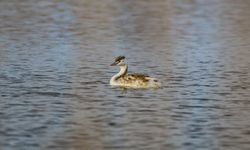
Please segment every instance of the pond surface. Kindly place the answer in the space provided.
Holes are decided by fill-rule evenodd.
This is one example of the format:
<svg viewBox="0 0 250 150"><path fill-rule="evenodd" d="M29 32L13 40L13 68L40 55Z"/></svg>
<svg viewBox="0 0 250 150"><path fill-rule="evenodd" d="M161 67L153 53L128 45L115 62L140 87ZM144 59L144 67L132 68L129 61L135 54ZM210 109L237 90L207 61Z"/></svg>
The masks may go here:
<svg viewBox="0 0 250 150"><path fill-rule="evenodd" d="M38 1L1 0L0 7L0 149L9 150L59 150L63 149L76 150L160 150L164 149L175 150L215 150L219 149L234 150L250 150L250 10L250 1L244 0L156 0L152 1L144 0L108 0L104 1L90 0L48 0ZM154 90L127 90L109 87L109 78L118 71L118 68L109 66L117 55L126 55L130 72L146 73L160 79L163 84L162 88Z"/></svg>

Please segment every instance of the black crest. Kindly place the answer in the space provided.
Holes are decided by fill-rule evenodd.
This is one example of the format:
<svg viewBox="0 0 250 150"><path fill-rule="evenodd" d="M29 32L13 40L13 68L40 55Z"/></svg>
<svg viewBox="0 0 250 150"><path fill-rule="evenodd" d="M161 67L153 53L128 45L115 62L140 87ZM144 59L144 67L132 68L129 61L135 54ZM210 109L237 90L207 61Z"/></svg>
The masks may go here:
<svg viewBox="0 0 250 150"><path fill-rule="evenodd" d="M114 60L117 62L123 59L125 59L125 56L119 56Z"/></svg>

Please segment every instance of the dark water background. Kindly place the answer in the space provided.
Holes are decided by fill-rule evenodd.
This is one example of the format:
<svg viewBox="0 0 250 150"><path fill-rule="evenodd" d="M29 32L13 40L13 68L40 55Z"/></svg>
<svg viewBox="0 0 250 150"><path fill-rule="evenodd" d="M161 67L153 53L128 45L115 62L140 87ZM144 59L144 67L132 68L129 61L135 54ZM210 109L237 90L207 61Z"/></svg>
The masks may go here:
<svg viewBox="0 0 250 150"><path fill-rule="evenodd" d="M32 150L36 149L59 150L63 149L76 150L121 150L164 150L215 150L219 149L230 150L250 150L250 1L246 0L121 0L108 0L104 1L92 0L0 0L0 150ZM108 83L111 76L118 71L118 67L112 68L109 65L117 55L127 55L130 72L137 72L146 73L158 78L163 82L163 88L156 90L126 90L111 88Z"/></svg>

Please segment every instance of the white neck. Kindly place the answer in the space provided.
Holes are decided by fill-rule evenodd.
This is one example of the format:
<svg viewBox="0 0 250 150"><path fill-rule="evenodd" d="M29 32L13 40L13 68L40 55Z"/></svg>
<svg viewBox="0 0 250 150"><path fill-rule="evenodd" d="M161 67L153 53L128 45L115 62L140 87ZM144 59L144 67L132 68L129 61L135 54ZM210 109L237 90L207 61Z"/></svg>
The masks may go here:
<svg viewBox="0 0 250 150"><path fill-rule="evenodd" d="M124 66L120 66L120 70L119 73L116 74L111 78L110 83L111 85L115 83L117 79L121 78L120 77L125 75L126 73L127 75L128 66L126 65L122 65Z"/></svg>

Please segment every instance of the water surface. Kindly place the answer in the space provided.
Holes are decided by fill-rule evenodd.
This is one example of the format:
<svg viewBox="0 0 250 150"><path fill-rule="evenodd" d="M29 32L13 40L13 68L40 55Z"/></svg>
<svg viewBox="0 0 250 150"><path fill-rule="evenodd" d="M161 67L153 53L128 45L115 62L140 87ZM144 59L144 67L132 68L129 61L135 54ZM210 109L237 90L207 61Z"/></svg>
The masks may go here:
<svg viewBox="0 0 250 150"><path fill-rule="evenodd" d="M156 0L152 1L142 0L109 0L105 1L81 0L53 0L35 1L1 0L0 5L0 131L0 145L1 149L11 150L15 149L22 150L44 149L53 150L69 149L76 150L88 149L115 150L142 150L149 149L192 150L196 149L203 150L219 149L236 150L246 150L250 149L250 49L250 1L242 0L235 1L231 0ZM116 55L126 55L129 66L129 71L134 72L146 73L158 78L163 82L163 88L155 90L127 90L109 87L109 78L117 72L118 68L109 66Z"/></svg>

